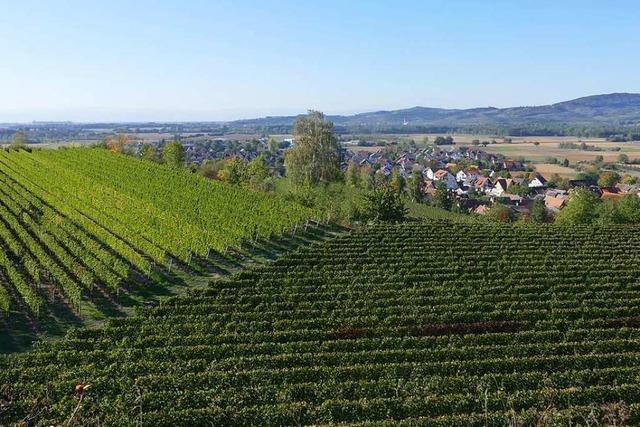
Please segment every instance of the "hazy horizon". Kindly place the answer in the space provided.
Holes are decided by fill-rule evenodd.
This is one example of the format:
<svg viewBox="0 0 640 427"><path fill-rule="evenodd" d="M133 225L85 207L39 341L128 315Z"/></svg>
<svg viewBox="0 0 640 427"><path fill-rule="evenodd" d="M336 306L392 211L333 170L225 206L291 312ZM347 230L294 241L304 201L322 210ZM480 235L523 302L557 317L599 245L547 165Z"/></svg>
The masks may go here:
<svg viewBox="0 0 640 427"><path fill-rule="evenodd" d="M640 8L632 1L617 2L615 8L596 2L507 1L475 2L406 1L401 3L324 1L320 4L302 4L293 1L235 2L168 1L104 2L57 1L45 3L27 0L5 3L0 21L0 53L9 66L0 68L0 122L64 121L85 122L142 122L225 121L266 116L295 115L312 108L331 114L346 114L420 106L445 108L506 107L549 104L591 95L618 92L640 92L640 58L632 53L640 42Z"/></svg>
<svg viewBox="0 0 640 427"><path fill-rule="evenodd" d="M20 124L43 123L63 123L67 122L77 124L89 124L93 123L97 124L106 123L190 123L223 123L237 121L257 119L268 117L291 116L295 116L302 115L307 112L309 108L291 113L276 114L268 113L252 116L231 118L226 120L158 120L151 119L145 120L132 120L128 119L124 120L71 120L67 119L53 120L4 121L0 121L0 124ZM419 107L436 108L448 109L447 107L443 107L428 105L415 105L413 106L407 106L396 108L382 108L358 111L350 112L332 112L322 111L328 116L347 116L364 113L371 113L379 111L390 111L407 109ZM542 104L535 105L531 104L524 104L522 105L515 105L502 107L498 107L491 105L480 105L462 108L460 109L471 108L503 108L532 107L541 106ZM601 95L611 95L609 94L589 94L577 98ZM547 105L572 100L573 99L557 100ZM635 95L640 95L640 94L631 93Z"/></svg>

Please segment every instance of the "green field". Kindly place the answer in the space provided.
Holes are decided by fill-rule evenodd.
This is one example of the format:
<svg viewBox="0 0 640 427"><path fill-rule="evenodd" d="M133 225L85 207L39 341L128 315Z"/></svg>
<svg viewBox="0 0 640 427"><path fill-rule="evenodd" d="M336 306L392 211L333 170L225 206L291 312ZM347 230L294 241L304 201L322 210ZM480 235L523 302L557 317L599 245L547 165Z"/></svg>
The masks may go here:
<svg viewBox="0 0 640 427"><path fill-rule="evenodd" d="M606 228L454 223L437 219L431 222L371 227L290 253L271 264L249 269L186 296L171 298L135 317L111 320L105 329L77 329L59 342L38 344L32 353L0 357L0 403L0 425L28 420L31 425L335 425L339 424L380 425L573 425L638 425L640 421L640 334L638 312L640 297L640 228L628 226Z"/></svg>

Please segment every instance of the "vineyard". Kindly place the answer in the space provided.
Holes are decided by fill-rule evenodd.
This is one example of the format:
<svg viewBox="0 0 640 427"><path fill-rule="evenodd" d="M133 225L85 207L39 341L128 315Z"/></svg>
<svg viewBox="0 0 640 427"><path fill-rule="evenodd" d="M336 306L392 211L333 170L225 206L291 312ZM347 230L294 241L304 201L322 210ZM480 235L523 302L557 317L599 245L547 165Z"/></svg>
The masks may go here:
<svg viewBox="0 0 640 427"><path fill-rule="evenodd" d="M0 317L10 311L27 312L36 318L47 303L57 300L76 310L82 298L101 293L108 296L116 295L133 277L153 279L158 271L166 272L179 263L189 265L194 257L207 258L212 252L223 253L229 248L260 237L269 238L305 223L314 214L307 209L266 194L256 193L210 181L190 172L139 160L99 149L69 149L36 151L0 151L0 247Z"/></svg>
<svg viewBox="0 0 640 427"><path fill-rule="evenodd" d="M640 425L640 227L573 228L434 222L371 227L290 253L273 263L249 269L212 283L207 289L193 290L189 296L171 297L158 306L144 309L139 316L112 320L102 329L75 329L59 342L40 342L32 352L0 358L0 424L26 423L37 425L309 425L313 424L402 425ZM56 153L64 159L78 154Z"/></svg>

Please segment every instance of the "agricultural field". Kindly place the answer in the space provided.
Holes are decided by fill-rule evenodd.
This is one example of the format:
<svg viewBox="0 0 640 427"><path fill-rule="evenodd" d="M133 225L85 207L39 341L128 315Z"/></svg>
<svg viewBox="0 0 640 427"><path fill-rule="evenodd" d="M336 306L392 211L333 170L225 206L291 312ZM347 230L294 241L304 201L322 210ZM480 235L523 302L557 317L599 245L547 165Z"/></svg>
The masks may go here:
<svg viewBox="0 0 640 427"><path fill-rule="evenodd" d="M0 424L61 425L364 425L564 425L638 425L640 421L640 228L632 226L604 228L460 223L434 219L429 222L371 226L288 254L271 264L251 268L184 296L167 299L160 306L142 309L139 316L112 320L102 329L76 329L60 341L39 343L33 352L0 357Z"/></svg>
<svg viewBox="0 0 640 427"><path fill-rule="evenodd" d="M84 301L95 299L110 301L129 291L131 282L143 282L149 295L155 294L153 284L164 281L179 268L193 270L196 260L209 259L215 254L221 254L246 242L277 236L303 225L314 216L314 212L276 196L249 191L207 180L184 169L176 169L97 149L79 148L75 149L24 151L0 151L0 244L4 250L0 252L0 330L7 328L2 319L11 319L17 313L25 313L37 320L50 305L64 305L79 315Z"/></svg>
<svg viewBox="0 0 640 427"><path fill-rule="evenodd" d="M575 169L557 164L543 163L533 163L532 165L537 172L548 178L556 174L562 177L568 179L574 179L578 173ZM516 175L516 173L513 174Z"/></svg>

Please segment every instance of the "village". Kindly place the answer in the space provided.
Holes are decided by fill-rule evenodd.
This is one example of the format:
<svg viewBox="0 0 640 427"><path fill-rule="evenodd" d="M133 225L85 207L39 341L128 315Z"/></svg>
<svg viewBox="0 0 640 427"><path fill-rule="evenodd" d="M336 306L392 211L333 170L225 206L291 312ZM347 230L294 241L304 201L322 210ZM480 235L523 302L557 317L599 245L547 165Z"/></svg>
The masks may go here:
<svg viewBox="0 0 640 427"><path fill-rule="evenodd" d="M455 206L461 212L485 215L496 202L511 208L514 214L529 215L535 200L542 200L548 212L553 215L559 212L567 203L572 188L584 188L604 199L621 197L626 194L636 194L640 198L640 184L618 182L610 186L600 186L585 179L563 179L556 175L546 177L536 171L532 165L522 161L509 159L500 155L488 153L477 148L464 146L454 147L431 146L426 148L393 149L381 148L375 151L348 151L343 163L343 168L347 168L350 162L359 167L369 167L375 169L376 173L389 177L395 169L405 180L416 174L421 174L421 189L426 199L432 199L437 191L437 185L441 182L455 202Z"/></svg>

